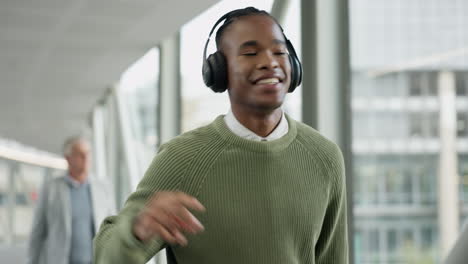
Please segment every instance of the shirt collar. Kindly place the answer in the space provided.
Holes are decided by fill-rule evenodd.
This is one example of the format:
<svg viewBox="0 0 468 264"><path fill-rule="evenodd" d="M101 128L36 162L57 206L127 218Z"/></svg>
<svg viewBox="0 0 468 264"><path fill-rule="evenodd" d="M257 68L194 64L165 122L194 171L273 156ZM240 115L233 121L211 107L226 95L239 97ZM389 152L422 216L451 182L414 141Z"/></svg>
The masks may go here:
<svg viewBox="0 0 468 264"><path fill-rule="evenodd" d="M238 136L244 138L251 140L260 141L269 141L273 140L278 139L287 134L289 129L288 123L283 112L279 123L275 129L266 137L262 137L256 134L252 131L241 124L233 114L232 110L228 110L230 111L225 115L224 119L226 124L231 131Z"/></svg>
<svg viewBox="0 0 468 264"><path fill-rule="evenodd" d="M69 174L68 174L66 178L65 176L65 179L70 186L74 188L77 188L81 186L86 185L89 183L88 179L87 179L82 183L81 183L76 180Z"/></svg>

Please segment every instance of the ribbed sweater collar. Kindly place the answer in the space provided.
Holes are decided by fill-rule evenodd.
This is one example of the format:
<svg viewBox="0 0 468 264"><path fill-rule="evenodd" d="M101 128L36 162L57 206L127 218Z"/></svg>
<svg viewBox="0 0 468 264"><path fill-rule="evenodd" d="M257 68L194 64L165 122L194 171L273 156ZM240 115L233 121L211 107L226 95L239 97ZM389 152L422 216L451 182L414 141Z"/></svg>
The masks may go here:
<svg viewBox="0 0 468 264"><path fill-rule="evenodd" d="M220 137L228 142L233 145L236 145L242 148L256 152L275 152L280 151L288 147L291 143L296 137L297 133L297 129L296 122L292 119L286 114L285 116L287 120L289 126L289 130L287 134L280 138L275 140L267 141L255 141L247 139L240 137L232 132L227 126L224 120L224 115L218 116L211 125L220 136Z"/></svg>

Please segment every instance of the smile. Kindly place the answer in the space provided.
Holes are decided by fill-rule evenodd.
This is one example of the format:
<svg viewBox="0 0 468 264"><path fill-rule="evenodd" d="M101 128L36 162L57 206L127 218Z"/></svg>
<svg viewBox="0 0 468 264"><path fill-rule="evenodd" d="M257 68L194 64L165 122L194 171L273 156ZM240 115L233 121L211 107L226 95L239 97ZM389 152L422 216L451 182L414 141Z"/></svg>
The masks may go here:
<svg viewBox="0 0 468 264"><path fill-rule="evenodd" d="M262 79L258 81L257 80L257 84L276 84L280 82L281 81L277 78L268 78L266 79Z"/></svg>

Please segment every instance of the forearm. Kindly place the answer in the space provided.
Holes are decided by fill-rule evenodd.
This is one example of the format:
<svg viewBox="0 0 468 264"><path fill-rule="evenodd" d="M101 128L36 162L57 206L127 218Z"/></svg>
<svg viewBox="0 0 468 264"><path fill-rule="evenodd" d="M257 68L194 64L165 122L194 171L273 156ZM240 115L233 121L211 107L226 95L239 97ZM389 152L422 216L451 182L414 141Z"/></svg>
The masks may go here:
<svg viewBox="0 0 468 264"><path fill-rule="evenodd" d="M100 230L94 240L94 263L104 264L109 263L115 264L124 263L146 263L161 247L161 243L158 241L152 241L144 243L135 238L132 231L132 225L131 214L115 216L106 218L101 226Z"/></svg>
<svg viewBox="0 0 468 264"><path fill-rule="evenodd" d="M152 257L165 245L163 239L154 239L143 243L136 238L133 233L133 223L135 218L149 201L152 196L159 191L164 190L174 190L178 187L185 171L183 164L174 162L172 155L169 151L163 151L163 146L159 153L153 161L138 186L136 191L130 195L123 210L116 216L106 218L100 228L99 232L94 240L94 263L98 264L105 263L145 263Z"/></svg>

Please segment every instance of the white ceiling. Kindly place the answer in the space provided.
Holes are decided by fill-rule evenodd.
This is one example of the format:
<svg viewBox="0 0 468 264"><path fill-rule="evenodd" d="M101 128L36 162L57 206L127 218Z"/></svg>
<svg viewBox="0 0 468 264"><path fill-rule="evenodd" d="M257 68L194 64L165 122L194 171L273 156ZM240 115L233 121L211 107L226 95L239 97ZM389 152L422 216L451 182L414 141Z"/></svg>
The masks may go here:
<svg viewBox="0 0 468 264"><path fill-rule="evenodd" d="M108 86L118 80L123 71L162 39L177 31L182 25L218 1L216 0L112 0L101 0L97 1L79 0L70 1L52 0L31 1L19 0L0 0L0 136L18 141L47 151L59 153L63 140L68 136L83 131L88 125L89 114L96 102Z"/></svg>

